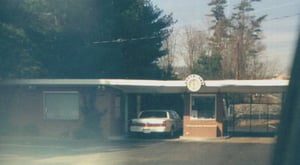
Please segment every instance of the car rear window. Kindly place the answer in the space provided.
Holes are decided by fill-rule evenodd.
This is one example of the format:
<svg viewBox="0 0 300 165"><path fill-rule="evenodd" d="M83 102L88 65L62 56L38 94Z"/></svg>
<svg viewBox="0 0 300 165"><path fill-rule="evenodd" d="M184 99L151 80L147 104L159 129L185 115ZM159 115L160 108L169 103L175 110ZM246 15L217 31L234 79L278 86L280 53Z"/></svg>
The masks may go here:
<svg viewBox="0 0 300 165"><path fill-rule="evenodd" d="M140 116L140 118L153 118L151 117L160 118L166 118L167 117L167 113L165 112L151 111L144 111L146 112L142 112Z"/></svg>

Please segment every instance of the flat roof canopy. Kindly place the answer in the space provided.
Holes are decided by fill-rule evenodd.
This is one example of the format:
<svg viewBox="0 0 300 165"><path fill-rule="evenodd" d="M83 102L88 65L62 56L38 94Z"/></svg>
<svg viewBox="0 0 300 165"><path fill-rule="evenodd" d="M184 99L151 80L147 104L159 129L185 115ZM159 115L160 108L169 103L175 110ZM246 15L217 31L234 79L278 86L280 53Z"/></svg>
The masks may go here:
<svg viewBox="0 0 300 165"><path fill-rule="evenodd" d="M110 86L121 90L126 93L162 93L160 94L169 93L185 93L190 91L187 88L185 80L145 80L123 79L20 79L16 80L4 80L0 81L0 86L15 86L13 85L22 86L30 85L35 86L55 86L72 87L76 86L80 87L91 86ZM197 93L278 93L285 92L288 86L289 82L288 80L206 80L205 83Z"/></svg>

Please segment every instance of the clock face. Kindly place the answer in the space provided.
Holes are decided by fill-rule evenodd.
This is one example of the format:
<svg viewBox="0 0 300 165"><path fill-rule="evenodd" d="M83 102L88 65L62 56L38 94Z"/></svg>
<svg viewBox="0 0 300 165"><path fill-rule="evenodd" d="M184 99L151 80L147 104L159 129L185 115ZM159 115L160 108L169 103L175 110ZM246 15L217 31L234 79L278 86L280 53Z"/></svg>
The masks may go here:
<svg viewBox="0 0 300 165"><path fill-rule="evenodd" d="M191 79L187 81L187 87L190 91L195 92L199 90L200 90L201 86L201 81L198 79Z"/></svg>
<svg viewBox="0 0 300 165"><path fill-rule="evenodd" d="M194 74L190 75L186 78L186 83L188 90L192 92L196 92L199 91L202 86L203 84L204 86L204 82L201 76Z"/></svg>

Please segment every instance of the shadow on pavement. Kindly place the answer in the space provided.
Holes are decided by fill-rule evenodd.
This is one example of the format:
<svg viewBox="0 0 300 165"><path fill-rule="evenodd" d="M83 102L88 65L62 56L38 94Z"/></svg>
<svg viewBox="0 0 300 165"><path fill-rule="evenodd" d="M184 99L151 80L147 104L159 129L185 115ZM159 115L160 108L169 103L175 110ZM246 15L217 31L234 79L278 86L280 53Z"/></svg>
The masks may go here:
<svg viewBox="0 0 300 165"><path fill-rule="evenodd" d="M6 155L8 154L29 155L41 156L45 157L59 155L67 155L97 153L114 152L118 152L125 151L129 149L140 149L145 147L149 144L160 143L161 137L152 136L154 137L131 138L126 138L119 140L88 139L82 140L59 138L37 137L5 137L1 136L0 139L0 157L2 153ZM144 139L156 139L149 141Z"/></svg>

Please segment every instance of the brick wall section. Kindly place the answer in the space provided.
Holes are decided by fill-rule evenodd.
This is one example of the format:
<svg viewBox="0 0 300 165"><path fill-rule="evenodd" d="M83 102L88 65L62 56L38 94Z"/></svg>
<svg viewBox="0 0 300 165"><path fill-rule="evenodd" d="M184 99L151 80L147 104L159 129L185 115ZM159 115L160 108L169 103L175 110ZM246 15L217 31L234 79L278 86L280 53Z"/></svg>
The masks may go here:
<svg viewBox="0 0 300 165"><path fill-rule="evenodd" d="M35 88L21 87L15 88L9 88L1 89L1 101L5 98L9 98L9 102L1 106L1 111L6 111L6 116L8 119L6 125L4 129L10 129L8 134L27 135L50 136L62 136L60 137L70 136L73 131L79 127L82 121L82 117L80 114L80 119L76 120L48 120L44 118L43 99L43 91L50 89Z"/></svg>
<svg viewBox="0 0 300 165"><path fill-rule="evenodd" d="M97 111L101 113L100 126L102 130L102 134L104 137L115 136L119 136L123 134L124 132L124 128L123 119L124 117L121 112L117 112L118 108L122 108L120 107L116 107L116 97L120 97L120 92L111 88L106 88L105 91L98 91L95 103L95 108L96 106Z"/></svg>
<svg viewBox="0 0 300 165"><path fill-rule="evenodd" d="M57 137L69 137L73 136L73 133L82 126L83 119L83 115L80 110L80 117L76 120L50 120L44 118L43 97L43 91L78 91L82 95L80 92L82 88L69 87L36 87L32 88L27 86L18 87L0 87L0 114L1 124L0 128L2 133L16 135L50 136ZM120 97L120 93L112 88L108 88L104 91L98 89L95 101L95 107L102 115L102 116L99 122L103 136L116 136L122 134L124 131L122 121L122 114L116 114L115 100L116 96ZM82 107L83 102L80 96L80 107Z"/></svg>
<svg viewBox="0 0 300 165"><path fill-rule="evenodd" d="M217 102L216 119L212 119L192 120L190 118L190 95L186 93L185 98L185 110L183 120L184 120L183 125L184 125L183 136L188 137L216 137L223 136L223 122L222 124L223 118L223 106L222 97L219 95L217 95Z"/></svg>

